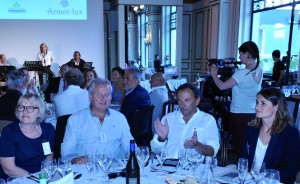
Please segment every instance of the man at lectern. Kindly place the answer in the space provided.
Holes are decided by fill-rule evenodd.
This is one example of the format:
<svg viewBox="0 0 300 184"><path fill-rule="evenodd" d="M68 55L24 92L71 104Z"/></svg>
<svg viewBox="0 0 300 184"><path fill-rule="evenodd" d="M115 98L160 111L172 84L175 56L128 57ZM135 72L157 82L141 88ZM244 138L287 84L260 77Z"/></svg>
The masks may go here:
<svg viewBox="0 0 300 184"><path fill-rule="evenodd" d="M48 50L47 44L43 43L40 46L40 51L37 55L36 60L38 61L42 61L43 65L45 68L45 72L48 76L48 80L49 79L53 78L54 74L53 73L50 69L50 67L53 62L54 58L52 52ZM43 73L39 72L39 76L40 82L43 81Z"/></svg>

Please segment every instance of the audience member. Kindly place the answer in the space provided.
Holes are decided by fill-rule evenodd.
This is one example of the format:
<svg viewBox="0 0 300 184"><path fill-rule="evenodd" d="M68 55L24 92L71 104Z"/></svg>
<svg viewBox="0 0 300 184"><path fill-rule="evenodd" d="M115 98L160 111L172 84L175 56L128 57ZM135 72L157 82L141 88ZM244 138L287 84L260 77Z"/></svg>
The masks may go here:
<svg viewBox="0 0 300 184"><path fill-rule="evenodd" d="M98 76L96 72L93 68L89 68L88 70L87 68L84 72L84 82L82 86L83 89L88 89L88 88L92 81L96 78L98 78Z"/></svg>
<svg viewBox="0 0 300 184"><path fill-rule="evenodd" d="M15 113L20 122L13 123L4 128L1 134L0 143L0 160L1 164L0 173L0 178L6 178L9 176L24 176L40 171L41 167L41 162L47 158L52 158L51 150L53 150L54 136L55 132L53 126L47 123L42 123L45 115L45 105L39 96L30 93L24 95L20 98ZM48 149L43 149L44 147Z"/></svg>
<svg viewBox="0 0 300 184"><path fill-rule="evenodd" d="M15 110L17 103L19 99L22 95L21 90L22 92L22 87L24 82L24 78L23 73L19 70L12 70L7 76L7 88L8 88L6 92L0 99L0 118L1 120L5 120L16 121L17 119L15 115Z"/></svg>
<svg viewBox="0 0 300 184"><path fill-rule="evenodd" d="M283 83L285 67L283 62L280 59L280 54L281 54L279 50L274 50L272 53L272 58L274 62L272 78L275 82L274 86L281 86Z"/></svg>
<svg viewBox="0 0 300 184"><path fill-rule="evenodd" d="M219 140L218 129L214 117L204 112L200 111L197 107L200 101L200 93L199 89L195 86L186 82L177 89L177 94L178 104L181 111L175 111L164 116L161 121L156 119L155 123L155 127L156 133L151 143L151 148L154 153L157 153L163 147L167 148L169 158L178 158L178 150L182 147L194 149L198 152L207 156L214 156L217 154L219 147Z"/></svg>
<svg viewBox="0 0 300 184"><path fill-rule="evenodd" d="M126 93L121 106L121 111L125 116L128 120L131 116L134 111L138 109L150 106L151 104L150 98L147 90L142 87L139 83L140 83L141 75L138 69L134 67L130 67L132 68L127 68L125 69L124 80L124 88L126 92Z"/></svg>
<svg viewBox="0 0 300 184"><path fill-rule="evenodd" d="M50 68L52 63L53 63L54 57L51 51L48 50L48 46L44 43L43 42L40 46L40 51L37 55L36 60L38 61L42 61L43 66L45 66L46 67L44 72L48 75L48 79L50 80L54 75ZM43 83L43 71L39 72L39 81L42 85Z"/></svg>
<svg viewBox="0 0 300 184"><path fill-rule="evenodd" d="M84 72L84 68L85 62L82 58L81 60L81 55L79 51L74 51L73 58L74 59L71 59L67 64L70 66L68 67L77 68L83 73Z"/></svg>
<svg viewBox="0 0 300 184"><path fill-rule="evenodd" d="M297 173L300 169L300 140L297 129L291 125L293 121L289 114L286 100L282 91L275 88L266 88L257 93L256 108L256 116L255 120L248 124L248 126L245 141L243 147L243 152L242 157L248 159L249 170L254 161L260 163L265 162L267 169L277 169L280 173L280 183L294 183Z"/></svg>
<svg viewBox="0 0 300 184"><path fill-rule="evenodd" d="M7 61L6 63L6 58L5 54L0 54L0 66L8 66Z"/></svg>
<svg viewBox="0 0 300 184"><path fill-rule="evenodd" d="M164 74L164 69L161 65L161 63L159 55L156 54L155 57L154 63L154 67L156 72L163 72Z"/></svg>
<svg viewBox="0 0 300 184"><path fill-rule="evenodd" d="M85 153L94 153L101 150L106 150L108 154L114 158L124 158L124 153L129 150L129 142L133 139L126 119L123 114L115 110L109 108L111 100L112 87L109 81L105 79L98 78L98 79L93 80L88 90L91 101L91 106L79 112L74 114L69 118L63 143L62 144L62 156L65 157L72 158L72 163L77 163L81 164L85 163Z"/></svg>
<svg viewBox="0 0 300 184"><path fill-rule="evenodd" d="M54 101L55 107L57 111L57 117L59 117L65 115L73 114L85 108L89 107L90 101L88 93L88 91L80 88L83 82L83 75L79 69L74 68L70 68L65 74L64 77L67 88L67 89L54 97Z"/></svg>
<svg viewBox="0 0 300 184"><path fill-rule="evenodd" d="M67 86L65 85L65 81L64 77L65 73L69 70L69 66L67 64L63 64L60 68L60 77L55 77L50 80L49 85L48 85L46 90L45 91L45 98L46 102L50 103L50 102L55 99L51 99L51 94L55 94L55 95L60 93L66 90Z"/></svg>
<svg viewBox="0 0 300 184"><path fill-rule="evenodd" d="M111 79L112 81L112 104L122 104L123 99L125 94L124 83L124 70L118 66L112 69Z"/></svg>
<svg viewBox="0 0 300 184"><path fill-rule="evenodd" d="M232 88L232 101L230 107L230 113L229 117L230 129L232 136L232 142L238 157L241 155L242 146L247 124L249 122L255 118L255 101L257 92L261 89L262 77L263 79L262 69L259 63L259 51L257 46L253 41L248 41L239 46L239 51L241 63L245 65L245 68L236 70L230 78L224 82L218 78L218 69L216 65L211 66L211 74L215 83L221 91L222 90Z"/></svg>
<svg viewBox="0 0 300 184"><path fill-rule="evenodd" d="M163 107L163 103L167 101L168 99L168 91L166 87L166 80L164 74L159 72L160 73L154 73L151 77L150 83L152 90L150 94L149 94L151 102L154 106L153 114L152 119L152 132L155 133L154 122L154 121L158 119L160 120L162 117Z"/></svg>
<svg viewBox="0 0 300 184"><path fill-rule="evenodd" d="M23 75L25 79L23 85L22 89L22 93L23 95L27 93L31 93L40 96L39 91L36 85L35 86L35 81L32 77L31 79L30 76L29 72L27 68L20 68L19 70L23 72Z"/></svg>

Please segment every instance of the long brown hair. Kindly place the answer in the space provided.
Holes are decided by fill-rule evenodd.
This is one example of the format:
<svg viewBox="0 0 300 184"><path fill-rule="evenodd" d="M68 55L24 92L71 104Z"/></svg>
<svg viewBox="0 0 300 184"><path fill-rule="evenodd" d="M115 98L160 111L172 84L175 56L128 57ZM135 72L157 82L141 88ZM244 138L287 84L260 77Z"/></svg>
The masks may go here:
<svg viewBox="0 0 300 184"><path fill-rule="evenodd" d="M281 90L276 88L270 87L271 88L266 88L261 90L257 95L261 95L267 100L271 102L273 106L274 106L278 105L278 109L276 113L275 118L271 127L271 135L275 135L280 133L288 124L293 124L293 122L292 118L289 113L287 106L287 102L284 94ZM255 128L260 128L262 125L262 119L260 118L254 118L256 119L248 124L248 125Z"/></svg>

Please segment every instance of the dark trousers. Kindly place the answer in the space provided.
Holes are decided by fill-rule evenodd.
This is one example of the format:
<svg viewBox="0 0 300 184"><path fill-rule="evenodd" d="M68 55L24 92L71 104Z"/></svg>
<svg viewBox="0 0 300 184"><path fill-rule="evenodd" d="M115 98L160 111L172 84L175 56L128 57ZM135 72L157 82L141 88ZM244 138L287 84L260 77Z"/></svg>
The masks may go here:
<svg viewBox="0 0 300 184"><path fill-rule="evenodd" d="M231 141L234 147L238 158L241 156L243 143L244 143L244 139L246 135L246 128L248 123L255 119L256 114L254 113L230 113L229 117L230 127L230 131L232 135L232 137Z"/></svg>

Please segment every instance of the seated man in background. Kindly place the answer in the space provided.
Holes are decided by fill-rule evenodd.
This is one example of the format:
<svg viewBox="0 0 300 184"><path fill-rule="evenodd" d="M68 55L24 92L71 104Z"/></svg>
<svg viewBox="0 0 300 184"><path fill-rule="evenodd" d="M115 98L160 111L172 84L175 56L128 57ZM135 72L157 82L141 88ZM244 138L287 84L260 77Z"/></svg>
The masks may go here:
<svg viewBox="0 0 300 184"><path fill-rule="evenodd" d="M141 108L148 107L151 105L150 97L149 96L148 91L139 84L140 83L141 75L138 69L134 67L129 68L125 69L124 80L124 88L126 92L123 102L121 106L121 113L123 113L127 119L128 120L131 116L134 111Z"/></svg>
<svg viewBox="0 0 300 184"><path fill-rule="evenodd" d="M74 68L78 68L82 73L84 72L84 68L85 62L82 58L81 60L81 55L79 51L74 51L73 58L74 59L72 59L66 64L70 67Z"/></svg>
<svg viewBox="0 0 300 184"><path fill-rule="evenodd" d="M66 90L67 86L65 85L64 78L65 73L69 70L69 66L67 64L63 64L60 68L60 77L55 77L50 80L49 85L48 85L46 90L45 91L45 98L46 102L50 103L53 99L51 99L51 94L54 93L55 95L61 93L61 92Z"/></svg>
<svg viewBox="0 0 300 184"><path fill-rule="evenodd" d="M70 68L65 74L64 77L67 88L66 90L59 94L55 96L54 101L55 106L57 111L57 117L61 116L75 113L85 108L89 107L90 101L88 93L86 90L80 88L83 82L83 75L80 71L79 69Z"/></svg>
<svg viewBox="0 0 300 184"><path fill-rule="evenodd" d="M154 153L158 153L161 148L165 147L167 151L168 158L178 158L178 150L182 147L195 149L198 152L206 156L214 156L217 154L219 147L219 135L217 126L214 117L204 112L200 111L197 107L200 101L200 93L199 89L195 86L186 82L177 89L177 95L178 103L180 111L176 111L168 114L163 117L161 121L156 119L155 123L155 127L156 133L151 143L151 148Z"/></svg>
<svg viewBox="0 0 300 184"><path fill-rule="evenodd" d="M9 66L6 61L6 56L4 54L0 54L0 66Z"/></svg>
<svg viewBox="0 0 300 184"><path fill-rule="evenodd" d="M165 77L163 73L159 72L160 73L154 73L151 77L150 83L152 90L150 94L149 94L151 102L154 106L153 114L152 119L152 132L155 133L154 122L155 120L159 119L159 121L162 117L163 107L164 101L165 103L168 99L168 91L166 87L166 82Z"/></svg>
<svg viewBox="0 0 300 184"><path fill-rule="evenodd" d="M280 54L281 54L279 50L274 50L272 53L272 57L274 62L272 78L275 82L274 85L277 86L281 86L283 83L284 74L285 68L284 64L280 59Z"/></svg>
<svg viewBox="0 0 300 184"><path fill-rule="evenodd" d="M15 121L18 119L15 115L15 110L17 103L19 99L22 95L21 90L22 92L22 87L25 79L22 72L19 70L12 70L7 76L7 90L5 94L0 98L0 119L3 120Z"/></svg>
<svg viewBox="0 0 300 184"><path fill-rule="evenodd" d="M126 119L123 114L115 110L109 108L111 101L112 88L110 83L107 79L96 78L91 84L88 90L91 101L91 106L79 112L74 114L69 118L63 143L61 148L62 157L72 159L72 163L81 164L85 163L85 153L94 153L105 150L108 154L114 158L124 158L124 153L129 151L130 140L133 139Z"/></svg>

